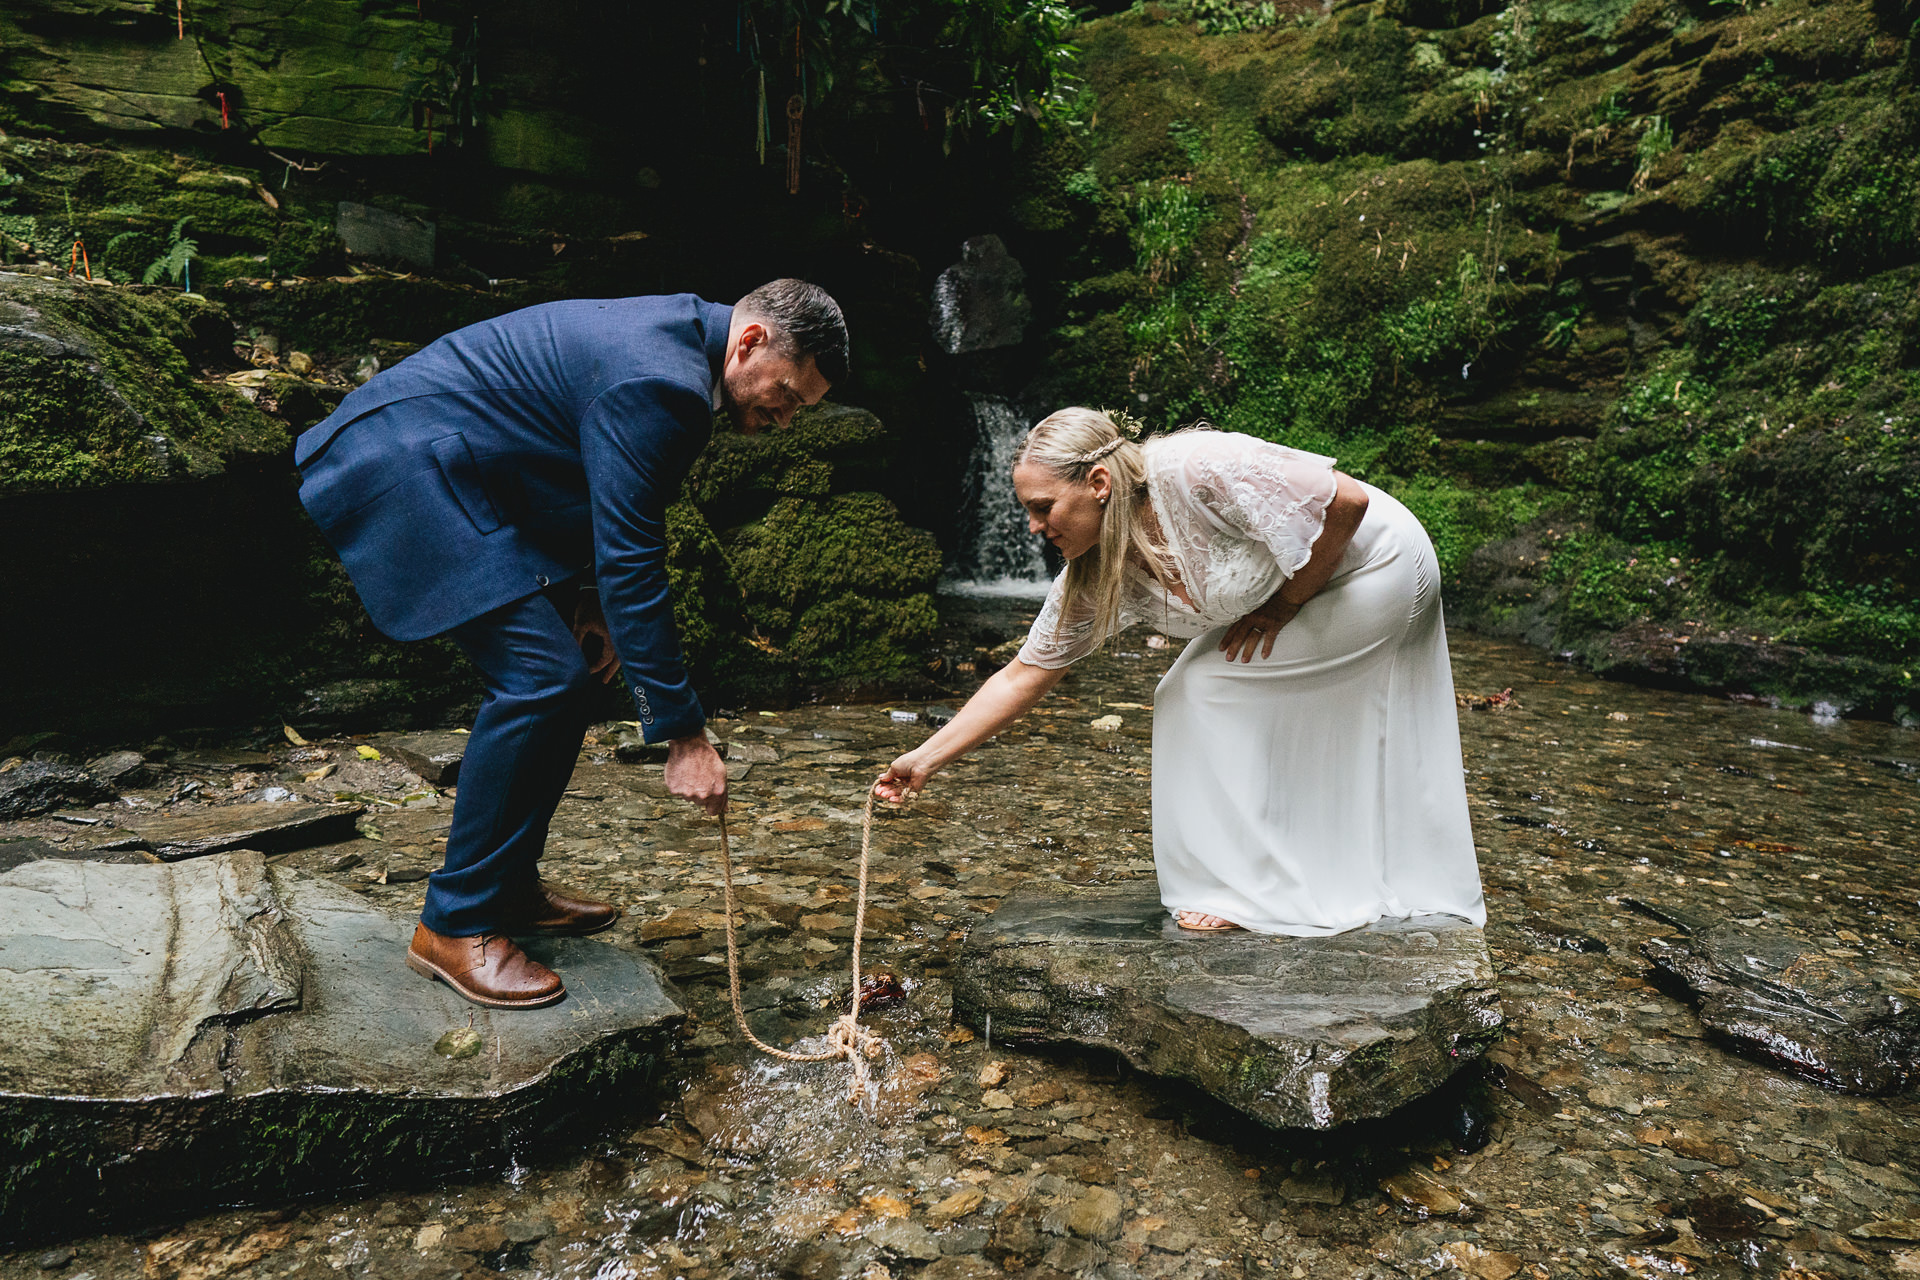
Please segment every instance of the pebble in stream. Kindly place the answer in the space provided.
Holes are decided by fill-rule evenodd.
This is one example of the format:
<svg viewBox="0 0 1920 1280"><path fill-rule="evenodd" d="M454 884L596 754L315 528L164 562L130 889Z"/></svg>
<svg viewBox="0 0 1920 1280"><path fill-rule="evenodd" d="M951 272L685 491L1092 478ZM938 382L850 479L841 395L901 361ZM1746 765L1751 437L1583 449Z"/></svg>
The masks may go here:
<svg viewBox="0 0 1920 1280"><path fill-rule="evenodd" d="M846 1106L844 1065L770 1063L740 1046L727 1005L715 829L666 796L657 766L615 764L610 746L589 744L554 825L546 873L629 907L611 942L653 952L680 983L695 1012L676 1092L584 1141L539 1146L531 1162L463 1185L211 1215L156 1232L71 1241L76 1257L41 1271L48 1244L0 1258L0 1276L189 1277L228 1276L831 1277L1360 1277L1765 1276L1798 1280L1920 1274L1920 1112L1912 1095L1852 1097L1732 1054L1711 1040L1689 1006L1661 991L1640 948L1669 929L1624 904L1628 897L1721 916L1768 915L1894 986L1920 987L1912 971L1920 874L1905 852L1915 824L1920 736L1877 723L1815 724L1796 714L1609 684L1513 645L1454 635L1455 676L1463 695L1515 691L1509 706L1459 712L1508 1035L1482 1074L1389 1121L1312 1137L1267 1134L1174 1084L1134 1074L1109 1058L1013 1054L945 1021L948 965L967 927L1033 875L1091 883L1150 876L1150 715L1128 708L1119 731L1089 727L1115 702L1146 706L1173 655L1134 632L1069 677L1037 714L940 777L918 805L877 822L867 963L898 975L907 1000L870 1016L889 1044L871 1109ZM890 758L928 731L869 706L747 713L714 726L731 745L748 1018L769 1043L815 1048L847 990L862 788ZM422 886L381 872L431 864L447 809L420 802L374 815L383 838L285 856L406 911ZM250 782L293 786L316 765L280 754ZM45 822L20 834L70 835Z"/></svg>

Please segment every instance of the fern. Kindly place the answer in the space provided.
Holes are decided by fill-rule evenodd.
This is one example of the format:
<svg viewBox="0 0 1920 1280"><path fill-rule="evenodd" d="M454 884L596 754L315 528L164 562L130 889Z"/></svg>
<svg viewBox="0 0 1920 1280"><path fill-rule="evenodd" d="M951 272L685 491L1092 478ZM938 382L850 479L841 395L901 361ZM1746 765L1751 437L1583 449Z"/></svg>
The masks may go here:
<svg viewBox="0 0 1920 1280"><path fill-rule="evenodd" d="M147 267L143 275L143 283L151 285L158 282L163 275L171 282L180 283L190 291L190 261L198 255L197 242L182 233L191 217L183 217L175 223L171 231L166 252Z"/></svg>

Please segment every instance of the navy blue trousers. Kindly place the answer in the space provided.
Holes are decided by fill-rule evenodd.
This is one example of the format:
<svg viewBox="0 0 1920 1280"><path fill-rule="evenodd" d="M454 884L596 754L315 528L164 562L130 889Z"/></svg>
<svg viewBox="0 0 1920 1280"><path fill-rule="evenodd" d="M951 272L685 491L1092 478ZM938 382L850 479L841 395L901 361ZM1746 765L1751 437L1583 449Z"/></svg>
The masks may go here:
<svg viewBox="0 0 1920 1280"><path fill-rule="evenodd" d="M447 633L481 672L486 688L462 762L444 866L430 876L421 920L433 932L458 937L490 932L503 925L516 898L533 890L551 819L572 774L594 702L596 683L567 622L576 592L558 588L551 594L533 594L469 621Z"/></svg>

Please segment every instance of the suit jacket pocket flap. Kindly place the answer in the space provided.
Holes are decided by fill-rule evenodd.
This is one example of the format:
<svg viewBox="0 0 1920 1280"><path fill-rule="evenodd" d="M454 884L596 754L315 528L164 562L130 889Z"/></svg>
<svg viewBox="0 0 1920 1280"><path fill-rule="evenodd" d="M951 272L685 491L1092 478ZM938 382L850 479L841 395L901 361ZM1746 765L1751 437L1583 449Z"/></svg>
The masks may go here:
<svg viewBox="0 0 1920 1280"><path fill-rule="evenodd" d="M479 466L463 435L456 433L433 441L431 447L436 460L454 496L478 531L484 535L500 527L502 522L494 503L486 490Z"/></svg>

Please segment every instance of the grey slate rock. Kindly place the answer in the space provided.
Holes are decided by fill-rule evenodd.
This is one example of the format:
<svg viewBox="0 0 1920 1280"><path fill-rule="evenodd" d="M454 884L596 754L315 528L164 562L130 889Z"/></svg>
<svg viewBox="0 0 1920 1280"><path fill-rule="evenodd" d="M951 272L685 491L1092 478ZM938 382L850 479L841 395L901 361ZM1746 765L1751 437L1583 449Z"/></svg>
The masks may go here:
<svg viewBox="0 0 1920 1280"><path fill-rule="evenodd" d="M398 760L430 785L443 788L456 785L469 735L450 732L432 732L390 736L378 739L375 744L378 749Z"/></svg>
<svg viewBox="0 0 1920 1280"><path fill-rule="evenodd" d="M134 751L119 751L102 756L88 763L87 771L108 787L120 790L132 789L150 785L155 779L155 774L142 755Z"/></svg>
<svg viewBox="0 0 1920 1280"><path fill-rule="evenodd" d="M38 760L23 760L0 774L0 820L11 820L36 816L62 807L90 805L115 800L116 793L87 771L74 765Z"/></svg>
<svg viewBox="0 0 1920 1280"><path fill-rule="evenodd" d="M1143 1071L1185 1079L1271 1126L1318 1129L1381 1115L1434 1089L1499 1037L1503 1023L1489 957L1479 928L1451 916L1423 916L1319 938L1272 937L1240 932L1196 934L1176 928L1151 881L1104 887L1023 886L972 932L955 967L954 1006L957 1017L979 1029L991 1015L996 1042L1079 1043L1117 1051Z"/></svg>
<svg viewBox="0 0 1920 1280"><path fill-rule="evenodd" d="M119 829L102 834L94 846L104 850L146 849L167 862L242 849L268 853L281 853L354 839L356 821L366 806L357 804L314 804L263 801L222 806L190 813L164 816L116 816Z"/></svg>
<svg viewBox="0 0 1920 1280"><path fill-rule="evenodd" d="M130 866L68 861L32 862L0 876L0 1026L0 1131L13 1136L0 1153L0 1241L54 1236L87 1222L188 1215L207 1204L252 1201L492 1167L569 1117L602 1113L610 1097L629 1095L658 1072L684 1011L649 959L591 939L537 939L527 949L566 978L568 998L546 1009L497 1012L479 1008L405 970L402 957L413 925L345 890L244 852L172 864ZM483 1049L458 1057L435 1052L437 1042L470 1024Z"/></svg>
<svg viewBox="0 0 1920 1280"><path fill-rule="evenodd" d="M1697 1002L1702 1023L1739 1052L1853 1094L1882 1095L1900 1091L1920 1078L1920 1010L1912 1000L1868 973L1777 926L1755 922L1713 921L1669 911L1658 915L1687 932L1683 938L1653 938L1641 951L1661 971L1682 983Z"/></svg>
<svg viewBox="0 0 1920 1280"><path fill-rule="evenodd" d="M437 228L433 222L352 202L340 202L337 210L336 231L350 253L358 256L401 263L429 270L434 266Z"/></svg>

